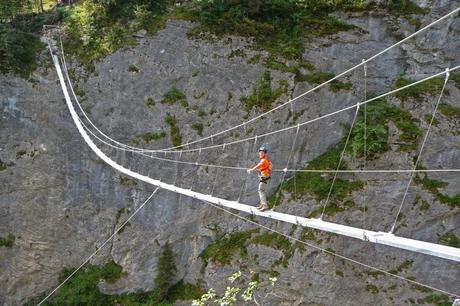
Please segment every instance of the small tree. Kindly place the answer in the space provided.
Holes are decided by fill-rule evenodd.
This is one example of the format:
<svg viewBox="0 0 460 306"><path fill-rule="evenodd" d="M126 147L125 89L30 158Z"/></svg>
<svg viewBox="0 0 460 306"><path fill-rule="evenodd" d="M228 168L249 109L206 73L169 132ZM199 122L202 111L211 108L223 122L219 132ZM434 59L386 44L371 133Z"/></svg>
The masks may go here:
<svg viewBox="0 0 460 306"><path fill-rule="evenodd" d="M162 251L159 258L158 267L158 271L156 276L154 280L154 284L155 288L153 294L153 299L154 303L160 303L168 298L168 291L172 284L172 280L177 270L174 261L174 253L168 241L163 247Z"/></svg>

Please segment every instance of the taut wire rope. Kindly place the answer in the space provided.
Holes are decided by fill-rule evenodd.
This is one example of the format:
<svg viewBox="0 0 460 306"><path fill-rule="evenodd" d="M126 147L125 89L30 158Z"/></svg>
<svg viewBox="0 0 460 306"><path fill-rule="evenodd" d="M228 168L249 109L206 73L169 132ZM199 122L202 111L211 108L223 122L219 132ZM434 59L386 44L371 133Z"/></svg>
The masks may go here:
<svg viewBox="0 0 460 306"><path fill-rule="evenodd" d="M116 235L145 205L155 194L159 189L159 187L156 187L154 191L152 193L134 212L124 221L122 225L118 227L110 237L90 255L86 260L67 277L56 287L43 299L41 300L37 306L39 306L43 303L49 298L58 290L85 265Z"/></svg>
<svg viewBox="0 0 460 306"><path fill-rule="evenodd" d="M242 127L279 109L318 89L328 84L346 74L356 69L404 42L438 23L443 20L456 13L460 10L460 7L434 21L403 39L381 51L368 59L339 74L325 82L320 84L313 88L286 102L276 107L249 120L222 131L184 144L158 150L148 150L141 148L133 147L119 142L111 138L95 127L86 115L85 116L98 131L105 137L111 141L116 143L124 147L133 149L138 151L149 152L167 151L174 153L178 151L172 151L175 149L187 146L210 139L216 136L221 135L237 128ZM73 90L71 83L69 79L69 84L72 89L77 104L80 104ZM63 47L61 43L61 51L64 53ZM67 70L64 62L65 70ZM66 71L66 75L68 78L68 74ZM196 148L191 150L197 150ZM190 151L190 149L185 151Z"/></svg>
<svg viewBox="0 0 460 306"><path fill-rule="evenodd" d="M287 167L288 169L289 165L296 143L297 138L299 133L300 126L298 126L296 131L295 135L291 148L288 158L286 166L283 170L283 176L277 193L273 208L277 205L279 204L278 201L280 197L281 191L282 193L282 188L286 177L287 171Z"/></svg>
<svg viewBox="0 0 460 306"><path fill-rule="evenodd" d="M344 260L369 269L383 273L386 275L397 278L415 285L417 285L448 295L451 297L458 297L458 294L453 293L428 285L422 283L390 272L361 262L357 260L339 254L333 251L326 249L320 247L304 241L264 225L258 223L250 219L235 213L227 209L213 203L205 201L202 201L213 207L221 210L235 217L269 231L278 234L287 238L293 241L300 243L334 257L337 257Z"/></svg>
<svg viewBox="0 0 460 306"><path fill-rule="evenodd" d="M438 107L444 92L447 82L449 78L449 70L450 69L446 68L446 73L443 85L440 93L436 103L426 132L421 146L414 166L414 170L417 169L419 163L421 159L422 153L430 131L432 125L436 115ZM412 182L414 176L414 172L410 172L409 178L403 197L393 224L389 233L393 233L404 203L409 189Z"/></svg>
<svg viewBox="0 0 460 306"><path fill-rule="evenodd" d="M355 108L357 105L352 105L324 115L302 122L302 123L275 130L258 135L228 142L222 144L218 144L191 149L182 150L174 151L158 151L152 150L156 153L179 153L196 152L200 150L206 150L220 148L224 145L227 146L233 145L247 141L252 140L256 137L260 138L291 130L298 127L298 125L303 126L338 114ZM387 96L417 85L421 83L443 75L447 72L443 71L427 77L404 86L387 92L359 103L360 105L364 105ZM449 73L460 68L460 65L454 67L449 69ZM125 148L119 148L120 150L133 151L133 150ZM138 151L134 150L136 152L152 152L151 150ZM112 146L112 144L107 144Z"/></svg>
<svg viewBox="0 0 460 306"><path fill-rule="evenodd" d="M250 154L252 154L253 153L256 146L257 140L257 138L255 138L253 143L252 144L248 149L249 150L247 155L246 164L248 167L248 169L251 165L250 162L251 164ZM249 177L249 173L246 173L244 182L239 195L237 202L240 202L241 199L244 194L246 194L247 188L246 190L248 175Z"/></svg>
<svg viewBox="0 0 460 306"><path fill-rule="evenodd" d="M419 173L442 172L460 172L460 169L398 169L390 170L392 169L362 170L358 169L354 170L343 170L319 169L286 169L287 173L288 172L320 173L333 173L337 172L340 173L385 173L389 174L396 173L408 173L412 172ZM151 153L151 155L141 152L135 152L135 153L152 159L174 163L179 164L196 165L196 163L177 160L173 160L154 156L152 155L156 153ZM79 121L87 131L96 139L100 142L110 147L124 151L123 148L116 147L102 139L92 131L85 124L80 118ZM217 168L232 170L247 170L247 168L240 167L210 164L199 163L198 165L202 167ZM285 169L273 169L272 172L284 172ZM225 148L225 145L222 146L222 152ZM179 153L179 157L182 155Z"/></svg>
<svg viewBox="0 0 460 306"><path fill-rule="evenodd" d="M364 114L363 118L364 128L364 137L363 158L363 170L366 170L367 166L367 104L365 104L364 107ZM367 228L366 221L367 209L366 200L367 196L366 192L367 190L367 186L364 186L363 195L363 228ZM367 98L367 65L366 62L363 66L364 78L364 100L368 99ZM364 179L367 183L368 182L366 173L364 173ZM363 62L365 61L363 58Z"/></svg>
<svg viewBox="0 0 460 306"><path fill-rule="evenodd" d="M355 105L356 109L351 126L350 127L346 140L339 159L336 170L334 174L332 182L330 186L326 200L323 206L322 212L319 219L321 220L323 218L325 211L330 199L334 185L338 175L338 170L340 169L345 152L355 124L359 112L360 106L359 102Z"/></svg>

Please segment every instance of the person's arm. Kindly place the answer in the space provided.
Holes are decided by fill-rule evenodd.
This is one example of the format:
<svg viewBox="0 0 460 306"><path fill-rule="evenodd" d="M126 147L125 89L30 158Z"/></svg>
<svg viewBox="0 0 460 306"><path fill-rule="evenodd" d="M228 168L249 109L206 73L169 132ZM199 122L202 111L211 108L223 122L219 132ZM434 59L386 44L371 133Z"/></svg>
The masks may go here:
<svg viewBox="0 0 460 306"><path fill-rule="evenodd" d="M247 173L249 173L257 169L262 165L262 161L260 162L255 166L251 168L247 169Z"/></svg>

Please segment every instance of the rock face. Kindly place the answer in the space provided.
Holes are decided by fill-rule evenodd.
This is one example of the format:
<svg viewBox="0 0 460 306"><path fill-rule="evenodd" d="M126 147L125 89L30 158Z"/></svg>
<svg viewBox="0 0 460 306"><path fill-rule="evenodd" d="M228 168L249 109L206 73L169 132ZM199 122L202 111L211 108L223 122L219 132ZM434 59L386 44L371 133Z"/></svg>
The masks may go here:
<svg viewBox="0 0 460 306"><path fill-rule="evenodd" d="M0 305L19 305L57 285L57 275L65 267L78 267L149 195L153 187L124 177L96 158L77 133L64 102L55 71L50 66L35 71L31 82L12 76L0 76L0 161L7 167L0 171L0 238L10 233L16 236L13 248L0 246ZM83 107L98 128L117 140L133 146L160 148L172 146L169 134L172 127L164 122L168 114L174 115L184 143L199 138L193 124L202 123L204 137L239 123L248 115L239 98L250 95L265 67L249 60L254 56L267 54L251 49L251 40L237 37L208 41L188 39L186 33L195 25L185 21L171 21L155 37L137 33L138 44L118 51L97 63L95 74L85 75L74 62L69 68L76 76L73 80ZM152 290L161 246L168 240L176 253L177 278L222 290L226 285L225 278L238 269L259 271L262 279L276 271L279 281L275 288L264 287L258 297L263 305L395 305L415 303L431 294L414 285L329 255L310 247L295 247L284 268L275 262L283 252L267 246L250 244L244 259L236 255L230 267L209 262L206 266L199 255L219 234L250 229L254 226L197 201L160 190L129 224L91 263L101 264L113 258L127 274L114 284L101 284L100 289L110 294ZM351 110L300 128L290 164L288 160L296 129L242 143L194 153L154 155L183 161L246 167L256 162L256 145L267 143L276 168L300 168L339 142L349 131L342 126L350 123L355 113ZM415 80L460 63L458 32L460 17L447 20L368 64L367 89L376 93L388 91L396 78L402 73ZM344 19L360 28L327 37L314 39L307 47L303 57L319 70L338 74L412 33L416 29L403 17L343 15ZM459 293L460 267L453 262L318 232L312 244L384 270L395 270L398 274L452 293ZM100 145L109 154L126 167L180 186L256 205L257 180L243 171L175 164L108 148ZM207 145L224 143L296 124L356 103L364 98L363 69L357 69L342 79L352 83L353 89L334 92L325 87L254 123L203 143ZM393 223L408 181L409 174L356 174L347 177L367 182L364 188L351 194L356 206L326 218L330 221L387 232ZM441 203L432 193L413 183L402 209L403 214L396 226L396 235L435 242L447 232L460 237L460 210ZM421 157L422 165L427 168L460 168L460 137L458 120L438 114L438 124L432 127ZM412 169L417 153L394 150L367 164L368 169ZM276 101L281 104L313 87L307 83L295 83L293 74L271 70L272 86L279 87L279 81L287 80L287 91ZM402 106L413 115L424 134L428 126L423 116L432 112L437 97L429 96L421 102L409 100ZM321 205L313 198L293 202L287 194L276 210L305 216ZM455 173L437 173L428 176L449 183L439 191L451 197L459 193L460 177ZM432 12L424 16L415 16L423 26L453 8L455 4L438 1L432 4ZM174 87L185 94L188 105L161 103L165 95ZM299 237L302 229L259 219L262 225ZM459 89L450 81L443 102L458 107ZM141 138L146 132L166 132L166 137L147 143ZM283 179L282 173L276 173L269 188L273 194ZM351 169L363 167L362 160L347 159ZM397 98L388 98L390 105L401 105ZM422 202L430 203L428 211L421 208ZM295 122L289 114L299 114ZM258 114L252 109L249 118Z"/></svg>

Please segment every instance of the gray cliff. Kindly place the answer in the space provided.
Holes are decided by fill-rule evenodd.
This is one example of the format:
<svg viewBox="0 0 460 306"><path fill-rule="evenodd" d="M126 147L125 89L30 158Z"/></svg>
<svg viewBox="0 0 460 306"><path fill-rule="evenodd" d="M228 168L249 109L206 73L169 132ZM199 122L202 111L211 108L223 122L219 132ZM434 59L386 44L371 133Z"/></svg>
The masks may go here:
<svg viewBox="0 0 460 306"><path fill-rule="evenodd" d="M16 237L13 247L0 247L0 305L21 305L32 297L48 292L57 285L57 275L65 267L77 267L147 198L154 188L121 175L98 159L80 137L71 119L48 53L42 53L43 64L28 81L11 75L0 75L0 159L6 168L0 172L0 237L11 233ZM202 121L204 137L257 115L254 109L248 115L239 98L250 95L260 76L268 68L249 60L254 56L266 57L267 53L251 49L251 39L231 36L210 41L190 39L186 34L195 25L187 21L170 20L164 30L153 36L138 37L137 45L124 48L98 62L94 73L87 74L74 62L69 63L82 105L97 127L118 141L139 147L160 148L172 146L165 118L168 113L174 115L184 143L199 138L192 124ZM100 283L100 290L110 294L152 290L161 246L169 240L176 255L177 279L223 290L228 276L238 269L258 271L263 279L277 271L278 282L275 288L263 286L258 297L263 305L392 305L415 304L430 294L409 283L384 275L368 273L373 270L325 254L307 246L295 248L283 267L275 262L284 254L280 250L259 244L248 244L245 259L236 254L230 266L209 261L206 265L200 255L206 247L226 233L249 230L256 226L195 200L161 190L91 263L100 265L113 259L127 273L114 284ZM419 79L460 63L460 17L445 21L368 64L368 90L377 93L387 92L401 73L412 79ZM339 16L358 28L309 42L303 57L321 71L340 73L415 31L416 27L404 18L354 13ZM399 275L454 293L460 293L460 266L454 262L324 233L317 233L312 244L385 270L398 270ZM257 179L241 171L173 164L99 145L120 164L168 183L229 199L237 200L242 190L241 202L257 205ZM338 177L366 181L365 187L350 194L355 206L328 217L327 221L388 232L394 220L410 175L400 174L347 174ZM254 123L203 143L222 143L296 124L356 103L364 98L363 69L358 69L340 80L353 83L353 89L333 92L327 86ZM443 204L420 184L412 183L395 233L400 236L439 243L439 237L447 233L460 237L460 208ZM289 168L301 168L339 142L348 131L343 124L350 124L354 114L352 110L300 128ZM422 165L427 168L460 168L460 125L457 119L438 115L439 124L433 126L422 155ZM247 167L257 161L253 140L240 144L180 156L185 161ZM390 151L366 164L369 169L412 169L417 152L399 150L397 127L390 124ZM296 129L259 139L256 144L267 143L276 169L286 167ZM287 91L275 102L281 104L313 87L307 82L295 82L293 74L271 69L272 87L278 87L281 80L287 80ZM428 96L422 102L408 101L401 106L413 116L424 136L428 123L422 118L432 112L437 96ZM286 194L276 211L306 216L322 204L313 197L296 201ZM454 2L419 3L431 9L430 14L414 16L424 25L456 7ZM436 173L428 176L449 183L439 191L452 197L460 192L460 176L456 173ZM173 85L187 96L188 107L159 103ZM259 224L299 237L302 229L256 217ZM451 81L441 102L459 107L460 89ZM141 137L144 133L165 131L166 137L147 143ZM282 180L282 173L276 173L269 186L273 194ZM346 156L349 168L363 168L362 160ZM400 105L399 99L388 97L389 104ZM420 209L423 202L429 203L429 210ZM146 106L148 98L153 98L155 105ZM174 159L179 155L156 155ZM236 57L231 51L245 50ZM138 71L129 71L130 64L136 66ZM299 114L294 122L290 113Z"/></svg>

